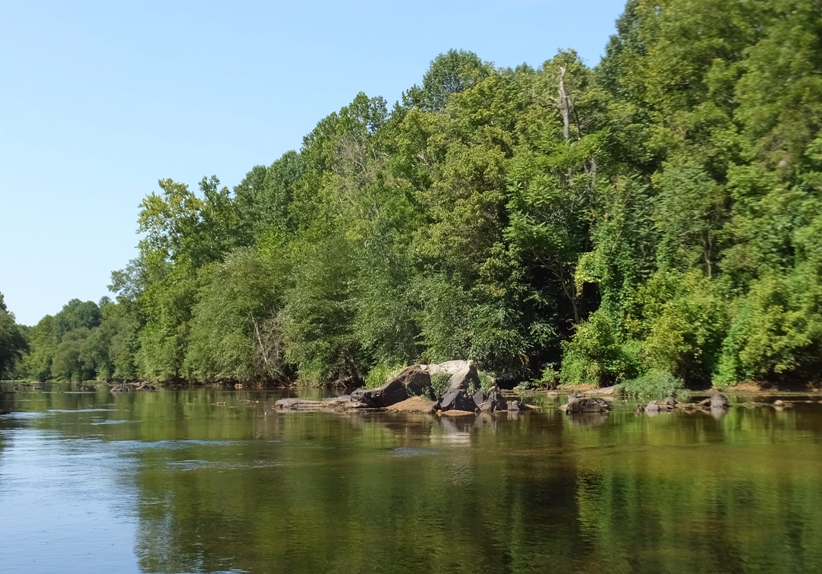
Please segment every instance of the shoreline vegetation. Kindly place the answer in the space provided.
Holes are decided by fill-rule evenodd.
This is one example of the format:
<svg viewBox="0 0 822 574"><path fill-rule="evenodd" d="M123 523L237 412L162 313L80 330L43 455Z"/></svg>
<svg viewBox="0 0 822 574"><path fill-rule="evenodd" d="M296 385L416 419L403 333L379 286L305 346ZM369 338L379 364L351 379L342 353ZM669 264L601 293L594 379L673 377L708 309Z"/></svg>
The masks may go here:
<svg viewBox="0 0 822 574"><path fill-rule="evenodd" d="M289 151L269 166L255 166L232 191L215 177L203 178L197 191L167 178L139 205L139 256L112 274L111 297L97 303L74 300L33 327L18 326L0 296L0 378L281 386L292 384L378 387L404 366L471 359L488 382L519 390L621 386L628 395L669 396L686 389L763 387L811 389L822 383L822 21L816 1L629 0L601 63L588 68L572 50L562 51L539 67L500 68L470 52L453 50L434 58L420 85L413 85L392 108L383 98L358 94L350 104L321 120L296 151Z"/></svg>

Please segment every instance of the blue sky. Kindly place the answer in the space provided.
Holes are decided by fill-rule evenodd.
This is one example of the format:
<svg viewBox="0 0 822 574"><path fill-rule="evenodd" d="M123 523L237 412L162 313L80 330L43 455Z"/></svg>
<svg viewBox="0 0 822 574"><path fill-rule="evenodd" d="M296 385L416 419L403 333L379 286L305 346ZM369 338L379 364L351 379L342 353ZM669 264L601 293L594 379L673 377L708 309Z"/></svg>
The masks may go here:
<svg viewBox="0 0 822 574"><path fill-rule="evenodd" d="M410 86L420 81L432 58L450 48L470 50L500 66L539 65L561 49L574 48L590 66L598 62L625 2L621 0L540 1L536 0L383 2L364 0L282 2L165 0L157 2L3 0L0 21L0 212L0 291L20 324L35 324L43 315L57 313L70 298L99 300L107 291L111 271L125 266L136 254L136 221L141 198L157 189L157 179L168 177L194 187L203 176L216 175L231 188L256 164L268 165L288 149L298 149L304 136L323 117L349 103L359 91L394 102Z"/></svg>

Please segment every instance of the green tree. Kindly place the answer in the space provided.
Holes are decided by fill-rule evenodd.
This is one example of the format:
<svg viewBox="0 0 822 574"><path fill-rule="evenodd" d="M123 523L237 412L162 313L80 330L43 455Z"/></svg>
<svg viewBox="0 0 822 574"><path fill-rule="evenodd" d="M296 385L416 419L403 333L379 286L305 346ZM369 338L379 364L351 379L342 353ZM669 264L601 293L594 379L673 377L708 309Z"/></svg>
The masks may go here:
<svg viewBox="0 0 822 574"><path fill-rule="evenodd" d="M0 379L4 378L12 373L12 371L17 363L28 349L28 344L20 327L16 324L14 314L9 312L5 304L3 294L0 292Z"/></svg>

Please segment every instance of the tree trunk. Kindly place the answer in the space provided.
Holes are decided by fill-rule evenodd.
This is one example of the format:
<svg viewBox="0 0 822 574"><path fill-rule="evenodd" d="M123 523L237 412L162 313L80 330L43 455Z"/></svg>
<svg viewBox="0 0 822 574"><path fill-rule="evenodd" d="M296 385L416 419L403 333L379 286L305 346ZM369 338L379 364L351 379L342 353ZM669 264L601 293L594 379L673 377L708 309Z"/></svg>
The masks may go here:
<svg viewBox="0 0 822 574"><path fill-rule="evenodd" d="M559 87L558 91L559 95L559 104L560 110L563 120L563 133L566 141L570 139L570 103L565 89L564 78L568 67L564 65L560 67Z"/></svg>

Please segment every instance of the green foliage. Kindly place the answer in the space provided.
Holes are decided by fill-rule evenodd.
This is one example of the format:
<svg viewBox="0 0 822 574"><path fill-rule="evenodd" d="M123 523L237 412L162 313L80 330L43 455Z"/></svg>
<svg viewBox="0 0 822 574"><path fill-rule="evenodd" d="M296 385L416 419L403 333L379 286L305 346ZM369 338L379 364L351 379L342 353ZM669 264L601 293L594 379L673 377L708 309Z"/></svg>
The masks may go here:
<svg viewBox="0 0 822 574"><path fill-rule="evenodd" d="M521 390L548 389L554 389L559 385L561 378L561 374L557 369L555 364L547 364L543 369L538 378L524 381L517 385L517 388Z"/></svg>
<svg viewBox="0 0 822 574"><path fill-rule="evenodd" d="M598 386L607 386L628 377L635 376L638 367L637 358L633 352L633 346L622 341L610 317L601 310L592 314L589 320L579 325L573 339L563 345L565 351L559 378L563 384L592 384Z"/></svg>
<svg viewBox="0 0 822 574"><path fill-rule="evenodd" d="M352 298L352 282L355 263L345 242L338 237L332 236L316 244L302 244L295 249L293 283L285 294L285 305L283 311L286 360L295 365L303 382L309 384L340 380L361 380L367 371L367 364L361 343L353 331L355 308Z"/></svg>
<svg viewBox="0 0 822 574"><path fill-rule="evenodd" d="M479 387L473 390L474 392L479 391L487 392L488 390L496 384L496 380L491 374L487 372L482 370L478 370Z"/></svg>
<svg viewBox="0 0 822 574"><path fill-rule="evenodd" d="M491 65L483 63L477 55L471 52L453 50L449 50L446 54L441 54L431 62L430 66L423 78L422 87L414 86L404 96L407 105L415 105L428 111L440 112L444 109L451 95L462 92L471 87L493 73Z"/></svg>
<svg viewBox="0 0 822 574"><path fill-rule="evenodd" d="M727 329L727 312L715 285L697 271L693 271L684 276L659 272L641 288L638 297L642 310L641 320L648 323L650 327L642 348L642 355L646 366L666 370L688 381L709 382L717 363L719 350Z"/></svg>
<svg viewBox="0 0 822 574"><path fill-rule="evenodd" d="M432 399L441 398L448 389L450 385L450 380L451 376L443 372L436 372L431 374L431 380L430 395Z"/></svg>
<svg viewBox="0 0 822 574"><path fill-rule="evenodd" d="M277 250L270 250L264 254L244 249L233 251L222 263L204 268L201 273L203 286L199 291L191 323L190 341L183 366L189 378L202 381L221 380L252 381L257 380L274 380L283 381L286 377L281 313L284 285L287 278L287 267Z"/></svg>
<svg viewBox="0 0 822 574"><path fill-rule="evenodd" d="M377 363L368 373L365 379L365 386L369 388L374 388L379 387L398 375L399 373L404 367L403 365L391 365L383 363Z"/></svg>
<svg viewBox="0 0 822 574"><path fill-rule="evenodd" d="M667 371L654 369L637 378L628 380L621 384L620 389L621 393L633 398L642 399L663 399L667 397L682 397L686 392L683 380L673 375Z"/></svg>
<svg viewBox="0 0 822 574"><path fill-rule="evenodd" d="M28 349L28 345L23 332L20 327L16 324L14 314L8 312L2 292L0 295L0 380L11 374L17 363Z"/></svg>
<svg viewBox="0 0 822 574"><path fill-rule="evenodd" d="M816 0L665 0L629 0L599 66L589 70L573 51L562 51L539 67L497 68L469 52L453 50L436 57L420 82L390 110L384 99L360 93L349 104L319 121L298 150L288 152L267 167L255 165L231 193L214 177L202 179L197 192L167 178L139 207L139 256L111 277L117 303L74 301L26 332L31 350L21 358L12 319L0 317L0 368L16 364L29 377L282 381L295 378L312 385L338 380L375 383L390 365L468 358L499 381L607 385L673 377L688 384L732 384L752 379L819 380L822 372L822 216L822 22Z"/></svg>

